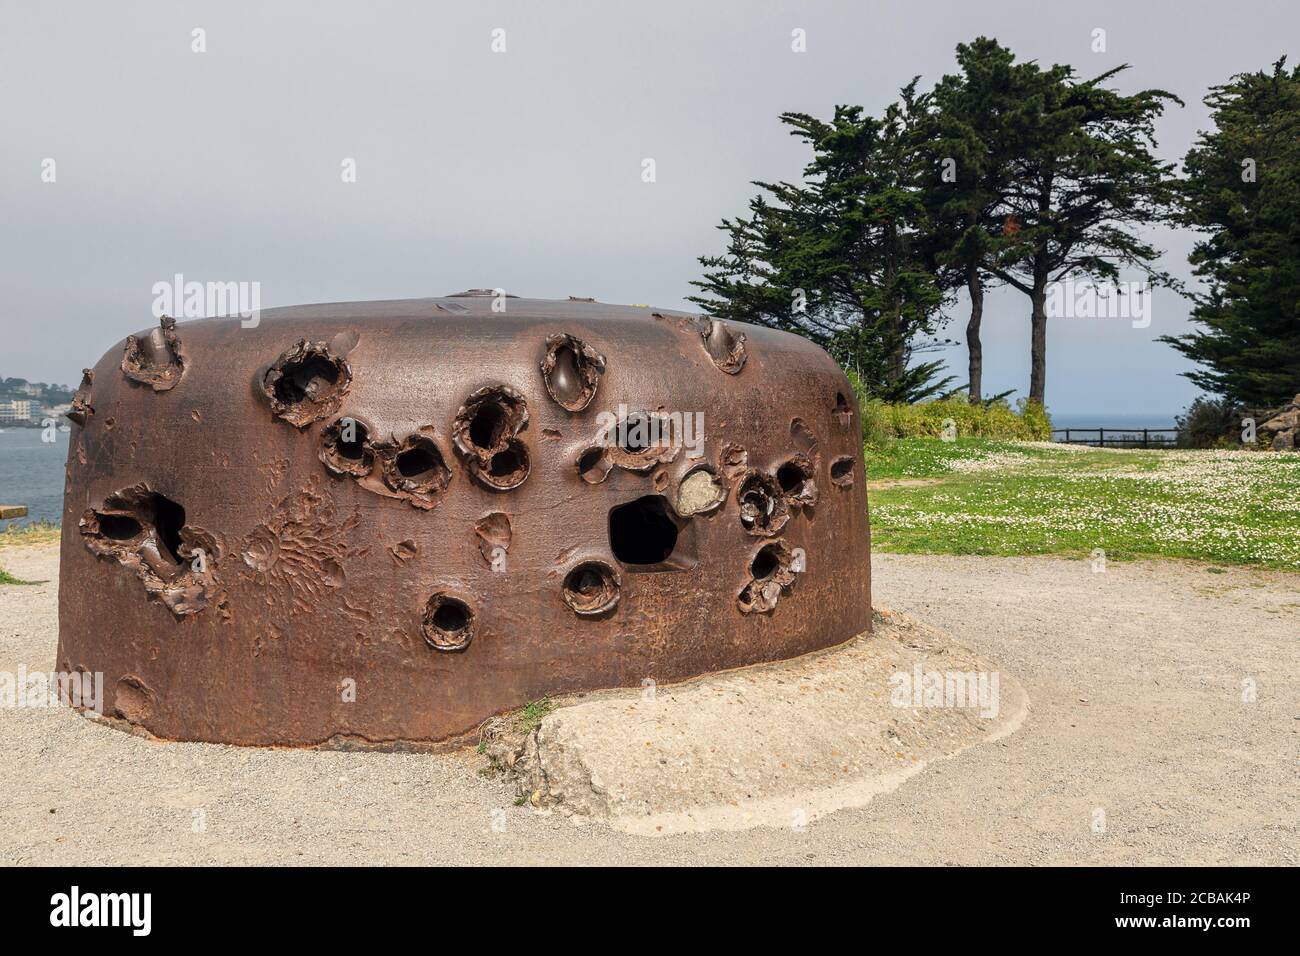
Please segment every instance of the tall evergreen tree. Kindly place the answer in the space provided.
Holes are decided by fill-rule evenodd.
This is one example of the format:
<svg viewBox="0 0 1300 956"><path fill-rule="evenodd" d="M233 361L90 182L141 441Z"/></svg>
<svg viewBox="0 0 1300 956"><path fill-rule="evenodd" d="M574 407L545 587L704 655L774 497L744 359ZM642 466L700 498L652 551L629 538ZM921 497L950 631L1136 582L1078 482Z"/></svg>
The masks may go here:
<svg viewBox="0 0 1300 956"><path fill-rule="evenodd" d="M1286 71L1284 57L1269 71L1240 74L1210 91L1204 101L1211 109L1215 130L1202 133L1184 160L1183 222L1209 235L1197 244L1189 258L1195 273L1207 282L1207 291L1195 296L1191 320L1204 327L1183 336L1162 338L1204 368L1185 373L1198 387L1251 406L1277 406L1300 390L1300 67Z"/></svg>
<svg viewBox="0 0 1300 956"><path fill-rule="evenodd" d="M990 174L976 200L985 217L985 230L969 257L984 255L988 273L1028 296L1031 302L1031 372L1029 400L1044 403L1046 366L1047 286L1072 275L1114 281L1125 267L1160 283L1170 280L1153 266L1158 251L1136 236L1134 229L1166 219L1173 192L1172 166L1155 159L1153 124L1168 102L1181 102L1171 94L1153 88L1125 97L1104 85L1127 66L1118 67L1088 81L1076 82L1073 68L1057 64L1045 70L1033 61L1016 63L1012 54L994 41L983 38L958 46L958 60L969 88L955 97L955 109L970 103L973 111L959 120L967 129ZM990 212L1001 222L990 234L986 220Z"/></svg>
<svg viewBox="0 0 1300 956"><path fill-rule="evenodd" d="M931 346L940 321L941 294L920 245L927 222L919 187L925 157L919 149L918 119L927 107L911 83L879 119L869 116L859 107L837 106L829 123L804 113L783 113L780 121L814 153L799 184L754 182L762 193L750 202L748 217L724 220L719 227L729 236L726 255L700 257L705 277L692 283L703 292L690 300L716 315L795 332L817 342L858 373L867 389L886 400L916 401L939 392L952 378L937 380L942 362L913 362L917 353Z"/></svg>
<svg viewBox="0 0 1300 956"><path fill-rule="evenodd" d="M923 191L931 225L930 242L935 250L936 272L942 289L965 289L970 309L966 332L968 356L968 397L974 403L982 400L983 353L981 335L985 291L998 281L991 271L1001 250L1009 241L1001 235L1009 164L1002 152L1009 140L1005 123L1014 109L1014 55L991 39L980 38L957 48L960 73L944 75L930 96L931 109L926 117L929 172Z"/></svg>

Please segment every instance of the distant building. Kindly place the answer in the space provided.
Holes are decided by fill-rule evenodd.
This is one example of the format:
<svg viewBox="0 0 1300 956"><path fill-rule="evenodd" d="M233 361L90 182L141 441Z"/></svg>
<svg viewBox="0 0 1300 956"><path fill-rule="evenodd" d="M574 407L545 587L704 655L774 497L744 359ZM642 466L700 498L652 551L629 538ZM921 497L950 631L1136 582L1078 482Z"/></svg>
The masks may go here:
<svg viewBox="0 0 1300 956"><path fill-rule="evenodd" d="M13 400L5 402L0 402L0 425L7 424L29 424L32 420L32 402L28 400Z"/></svg>
<svg viewBox="0 0 1300 956"><path fill-rule="evenodd" d="M39 385L30 383L24 383L16 388L19 393L31 396L38 396L42 394L42 390Z"/></svg>

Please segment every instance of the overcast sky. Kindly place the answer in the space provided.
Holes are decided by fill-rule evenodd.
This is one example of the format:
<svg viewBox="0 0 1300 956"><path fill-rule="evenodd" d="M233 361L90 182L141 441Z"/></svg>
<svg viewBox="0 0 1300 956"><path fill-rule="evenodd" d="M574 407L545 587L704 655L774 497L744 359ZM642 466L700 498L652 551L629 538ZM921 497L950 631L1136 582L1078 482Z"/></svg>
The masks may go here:
<svg viewBox="0 0 1300 956"><path fill-rule="evenodd" d="M807 157L775 119L785 109L828 116L837 102L879 111L914 74L927 86L953 67L954 45L982 34L998 38L1023 59L1070 63L1087 77L1127 61L1120 90L1162 86L1187 101L1158 124L1161 153L1178 160L1206 121L1204 91L1236 72L1268 67L1300 34L1300 6L1291 0L1071 2L966 0L892 2L547 2L22 3L5 0L0 18L0 375L70 383L123 335L151 324L152 284L181 272L190 281L259 281L263 308L307 302L433 296L481 285L533 297L593 296L604 301L686 308L699 255L722 250L717 220L744 211L753 179L794 179ZM1167 420L1194 395L1183 359L1154 337L1186 329L1187 304L1169 293L1156 293L1150 329L1135 329L1125 320L1055 319L1049 326L1047 405L1058 415L1138 414ZM1028 389L1028 302L1019 293L997 293L985 307L985 390ZM1184 275L1191 236L1159 233L1167 268ZM959 346L946 356L962 382L966 355ZM791 52L791 31L806 30L807 53ZM642 159L655 159L657 182L642 183ZM1106 30L1107 53L1091 52L1095 28ZM56 182L42 182L42 161L55 159ZM356 183L342 182L341 163L356 161ZM192 52L194 29L205 30L206 53ZM505 53L491 50L497 28L505 30ZM966 320L959 315L949 333L961 340Z"/></svg>

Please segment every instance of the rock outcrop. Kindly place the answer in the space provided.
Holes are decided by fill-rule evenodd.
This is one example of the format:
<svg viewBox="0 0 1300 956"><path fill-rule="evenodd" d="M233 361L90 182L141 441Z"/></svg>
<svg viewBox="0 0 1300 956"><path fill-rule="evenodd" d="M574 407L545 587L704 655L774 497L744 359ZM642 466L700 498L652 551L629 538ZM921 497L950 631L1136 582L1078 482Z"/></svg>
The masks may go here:
<svg viewBox="0 0 1300 956"><path fill-rule="evenodd" d="M1290 402L1258 426L1259 432L1265 436L1271 436L1271 447L1275 450L1290 450L1297 447L1297 441L1300 437L1300 393Z"/></svg>

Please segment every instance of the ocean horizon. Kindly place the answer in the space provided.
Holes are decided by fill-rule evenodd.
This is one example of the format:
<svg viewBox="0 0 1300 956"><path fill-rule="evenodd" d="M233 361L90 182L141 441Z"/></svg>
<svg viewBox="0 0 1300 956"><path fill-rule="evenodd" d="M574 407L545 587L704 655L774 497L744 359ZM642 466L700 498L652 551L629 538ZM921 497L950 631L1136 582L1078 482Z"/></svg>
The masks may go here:
<svg viewBox="0 0 1300 956"><path fill-rule="evenodd" d="M1108 431L1112 429L1165 429L1175 427L1177 415L1182 412L1172 412L1165 414L1134 413L1066 414L1051 414L1052 429L1070 428L1104 428Z"/></svg>

